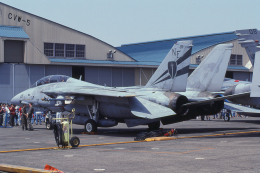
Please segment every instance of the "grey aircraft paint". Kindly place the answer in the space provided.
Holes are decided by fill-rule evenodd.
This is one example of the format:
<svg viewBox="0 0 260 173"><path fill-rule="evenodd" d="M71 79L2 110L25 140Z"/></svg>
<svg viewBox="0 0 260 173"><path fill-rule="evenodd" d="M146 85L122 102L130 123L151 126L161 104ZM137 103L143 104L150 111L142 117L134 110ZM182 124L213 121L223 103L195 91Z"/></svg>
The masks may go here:
<svg viewBox="0 0 260 173"><path fill-rule="evenodd" d="M192 45L192 41L187 40L177 42L170 51L163 62L158 68L145 87L140 88L138 87L106 87L85 82L65 76L53 76L45 77L45 80L39 80L34 87L27 90L17 95L12 99L12 103L19 105L20 104L31 102L37 107L49 109L56 111L71 111L72 107L76 109L76 113L83 114L86 116L78 116L74 119L74 123L81 124L85 124L90 119L95 121L97 125L105 127L117 125L117 122L121 122L126 123L128 127L146 124L152 124L160 121L164 124L168 124L191 119L199 115L208 115L219 112L223 107L224 103L224 99L218 98L218 100L214 101L218 95L208 92L216 89L213 85L216 80L224 80L222 70L226 70L227 63L231 53L232 45L228 44L219 45L215 47L213 53L208 56L205 63L201 63L195 72L194 76L200 73L205 75L194 88L190 84L185 93L186 89L189 63ZM190 102L196 102L191 107L187 106L182 106ZM198 104L203 100L203 106ZM216 79L212 79L216 73ZM193 79L189 77L192 84ZM57 78L57 80L52 80L52 78ZM198 87L196 86L203 86L203 88ZM39 83L44 81L44 84Z"/></svg>

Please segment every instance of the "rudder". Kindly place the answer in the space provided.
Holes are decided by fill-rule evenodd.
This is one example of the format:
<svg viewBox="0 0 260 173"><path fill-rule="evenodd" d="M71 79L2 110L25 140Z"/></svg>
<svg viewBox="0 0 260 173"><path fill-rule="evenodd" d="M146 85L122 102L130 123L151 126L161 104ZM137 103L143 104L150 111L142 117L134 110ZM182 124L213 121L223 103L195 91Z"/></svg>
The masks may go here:
<svg viewBox="0 0 260 173"><path fill-rule="evenodd" d="M179 41L175 44L174 45L165 58L154 74L148 82L145 87L148 88L155 88L166 91L178 92L182 92L186 91L186 87L188 74L189 70L190 59L192 47L192 40L187 40L183 41Z"/></svg>
<svg viewBox="0 0 260 173"><path fill-rule="evenodd" d="M214 47L214 48L208 55L192 73L189 77L188 79L187 86L187 90L196 91L204 91L217 92L221 90L223 80L224 80L225 75L228 64L233 46L232 42L229 44L220 44Z"/></svg>

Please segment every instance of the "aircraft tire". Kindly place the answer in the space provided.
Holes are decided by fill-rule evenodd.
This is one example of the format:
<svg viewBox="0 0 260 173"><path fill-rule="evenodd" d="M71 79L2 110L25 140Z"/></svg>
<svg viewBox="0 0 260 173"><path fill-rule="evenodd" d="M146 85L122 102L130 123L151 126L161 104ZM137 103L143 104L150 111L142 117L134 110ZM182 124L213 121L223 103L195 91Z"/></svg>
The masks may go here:
<svg viewBox="0 0 260 173"><path fill-rule="evenodd" d="M78 147L80 143L80 141L78 137L77 136L73 136L70 140L70 143L72 147Z"/></svg>
<svg viewBox="0 0 260 173"><path fill-rule="evenodd" d="M86 121L85 126L85 131L88 132L96 132L97 130L97 124L94 120L90 119Z"/></svg>
<svg viewBox="0 0 260 173"><path fill-rule="evenodd" d="M225 121L230 121L230 117L228 113L226 115L225 113L224 120Z"/></svg>
<svg viewBox="0 0 260 173"><path fill-rule="evenodd" d="M150 131L154 130L158 130L160 127L160 121L155 121L157 122L149 123L148 126Z"/></svg>
<svg viewBox="0 0 260 173"><path fill-rule="evenodd" d="M46 122L46 128L47 130L51 130L52 128L52 124L50 122Z"/></svg>

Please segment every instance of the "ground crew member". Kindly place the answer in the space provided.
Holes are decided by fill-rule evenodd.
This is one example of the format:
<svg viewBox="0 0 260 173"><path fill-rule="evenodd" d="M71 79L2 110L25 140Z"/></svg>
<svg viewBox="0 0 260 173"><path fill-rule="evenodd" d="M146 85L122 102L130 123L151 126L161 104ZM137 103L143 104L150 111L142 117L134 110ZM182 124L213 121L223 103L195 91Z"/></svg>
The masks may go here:
<svg viewBox="0 0 260 173"><path fill-rule="evenodd" d="M30 108L29 109L27 114L28 128L29 128L28 131L33 131L33 127L31 122L33 111L34 113L34 107L33 109L32 103L29 103Z"/></svg>
<svg viewBox="0 0 260 173"><path fill-rule="evenodd" d="M15 108L13 104L12 103L10 108L9 106L10 114L10 126L14 127L12 126L16 125L14 124L15 112Z"/></svg>
<svg viewBox="0 0 260 173"><path fill-rule="evenodd" d="M27 127L27 120L26 109L26 105L24 104L21 110L21 116L22 130L25 130L23 129L28 130Z"/></svg>

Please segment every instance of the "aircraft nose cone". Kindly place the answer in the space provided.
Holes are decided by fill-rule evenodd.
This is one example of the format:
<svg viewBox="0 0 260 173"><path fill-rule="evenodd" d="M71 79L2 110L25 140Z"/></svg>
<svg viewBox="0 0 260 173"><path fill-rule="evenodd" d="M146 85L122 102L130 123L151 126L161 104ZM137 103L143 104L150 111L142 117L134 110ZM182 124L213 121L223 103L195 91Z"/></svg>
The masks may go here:
<svg viewBox="0 0 260 173"><path fill-rule="evenodd" d="M21 104L20 103L19 95L14 96L11 100L11 103L17 105Z"/></svg>

